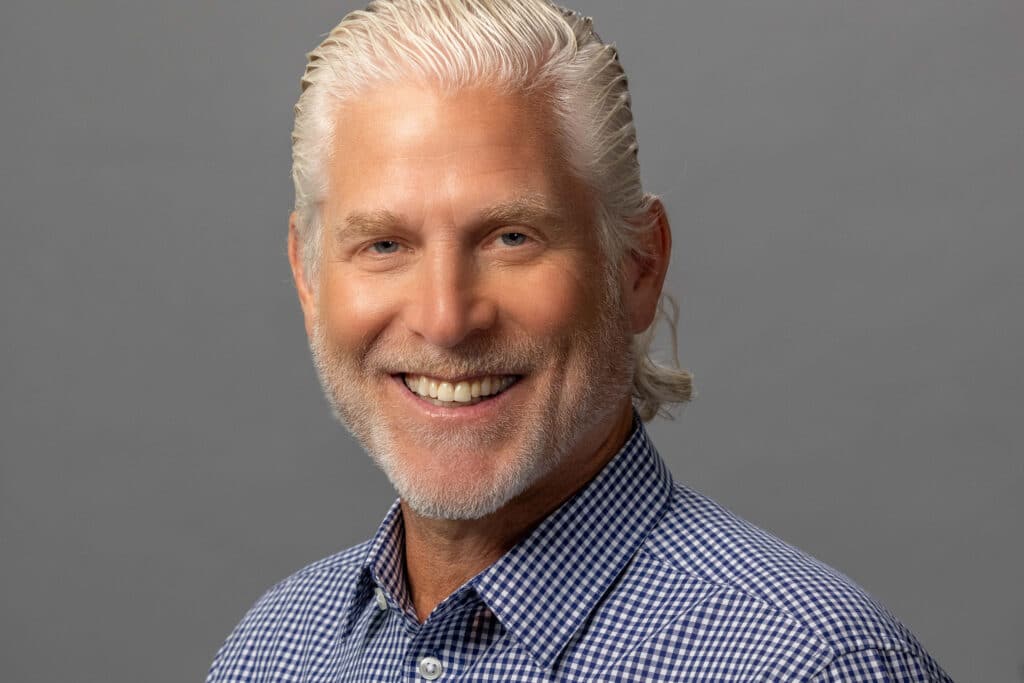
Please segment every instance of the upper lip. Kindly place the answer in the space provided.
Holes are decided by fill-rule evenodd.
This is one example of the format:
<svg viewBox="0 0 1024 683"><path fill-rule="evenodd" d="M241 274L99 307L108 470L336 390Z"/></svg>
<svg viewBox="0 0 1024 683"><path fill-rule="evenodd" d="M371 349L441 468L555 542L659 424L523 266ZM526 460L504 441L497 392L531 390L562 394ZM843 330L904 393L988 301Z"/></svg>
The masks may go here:
<svg viewBox="0 0 1024 683"><path fill-rule="evenodd" d="M396 374L401 377L412 376L423 376L427 378L454 384L460 382L469 382L487 377L519 377L520 375L516 373L500 372L483 372L453 377L449 377L423 372L404 371Z"/></svg>

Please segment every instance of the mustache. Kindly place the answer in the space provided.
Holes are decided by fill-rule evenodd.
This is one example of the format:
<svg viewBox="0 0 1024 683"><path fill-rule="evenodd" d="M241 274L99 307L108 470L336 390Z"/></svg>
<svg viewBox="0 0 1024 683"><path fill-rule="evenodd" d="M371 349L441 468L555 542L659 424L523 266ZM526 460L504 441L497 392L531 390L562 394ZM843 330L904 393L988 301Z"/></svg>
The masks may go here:
<svg viewBox="0 0 1024 683"><path fill-rule="evenodd" d="M440 348L410 340L392 343L376 343L364 358L368 367L380 369L388 374L413 373L439 377L467 377L489 375L525 375L544 354L544 346L526 338L515 340L504 338L473 338L448 349Z"/></svg>

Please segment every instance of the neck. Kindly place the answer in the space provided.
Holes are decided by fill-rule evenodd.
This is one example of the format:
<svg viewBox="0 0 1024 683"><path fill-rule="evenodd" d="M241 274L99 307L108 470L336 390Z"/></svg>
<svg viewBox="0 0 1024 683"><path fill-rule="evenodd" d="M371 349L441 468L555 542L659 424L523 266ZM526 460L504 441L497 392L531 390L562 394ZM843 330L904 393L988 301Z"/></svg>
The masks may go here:
<svg viewBox="0 0 1024 683"><path fill-rule="evenodd" d="M621 448L632 429L632 408L628 401L607 427L585 437L559 465L539 482L495 512L483 518L470 520L446 520L420 516L402 501L402 510L405 533L406 576L411 597L418 618L422 623L436 606L470 579L495 562L522 539L538 524L592 479Z"/></svg>

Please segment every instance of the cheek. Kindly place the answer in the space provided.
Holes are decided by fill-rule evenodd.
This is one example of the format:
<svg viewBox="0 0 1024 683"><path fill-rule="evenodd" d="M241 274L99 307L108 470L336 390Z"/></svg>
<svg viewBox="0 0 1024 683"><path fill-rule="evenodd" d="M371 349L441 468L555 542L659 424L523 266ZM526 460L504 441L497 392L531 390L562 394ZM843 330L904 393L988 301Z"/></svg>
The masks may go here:
<svg viewBox="0 0 1024 683"><path fill-rule="evenodd" d="M510 319L534 336L552 338L563 337L574 329L589 322L598 307L599 289L588 276L580 274L580 269L571 267L567 264L554 264L549 267L538 269L526 274L518 274L514 282L501 290L502 306Z"/></svg>
<svg viewBox="0 0 1024 683"><path fill-rule="evenodd" d="M317 305L318 315L328 338L333 344L353 350L366 345L379 334L393 315L394 303L387 287L382 285L379 277L375 279L332 270L322 276Z"/></svg>

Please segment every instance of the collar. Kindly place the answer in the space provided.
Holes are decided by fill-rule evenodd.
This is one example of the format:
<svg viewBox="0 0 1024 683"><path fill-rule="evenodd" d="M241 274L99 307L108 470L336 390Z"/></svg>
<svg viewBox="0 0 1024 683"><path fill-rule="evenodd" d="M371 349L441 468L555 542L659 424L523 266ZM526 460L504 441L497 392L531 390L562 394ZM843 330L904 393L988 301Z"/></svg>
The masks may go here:
<svg viewBox="0 0 1024 683"><path fill-rule="evenodd" d="M593 480L539 524L525 539L468 583L509 632L542 668L549 668L600 601L662 515L670 497L671 475L655 450L640 420L634 415L633 430L621 449ZM403 550L404 534L400 506L395 502L372 540L364 564L364 574L384 590L393 607L408 613L411 609L404 572Z"/></svg>
<svg viewBox="0 0 1024 683"><path fill-rule="evenodd" d="M415 612L412 606L405 575L404 556L404 527L399 499L394 502L379 527L369 546L363 565L363 577L382 589L392 608L396 608L415 618Z"/></svg>

